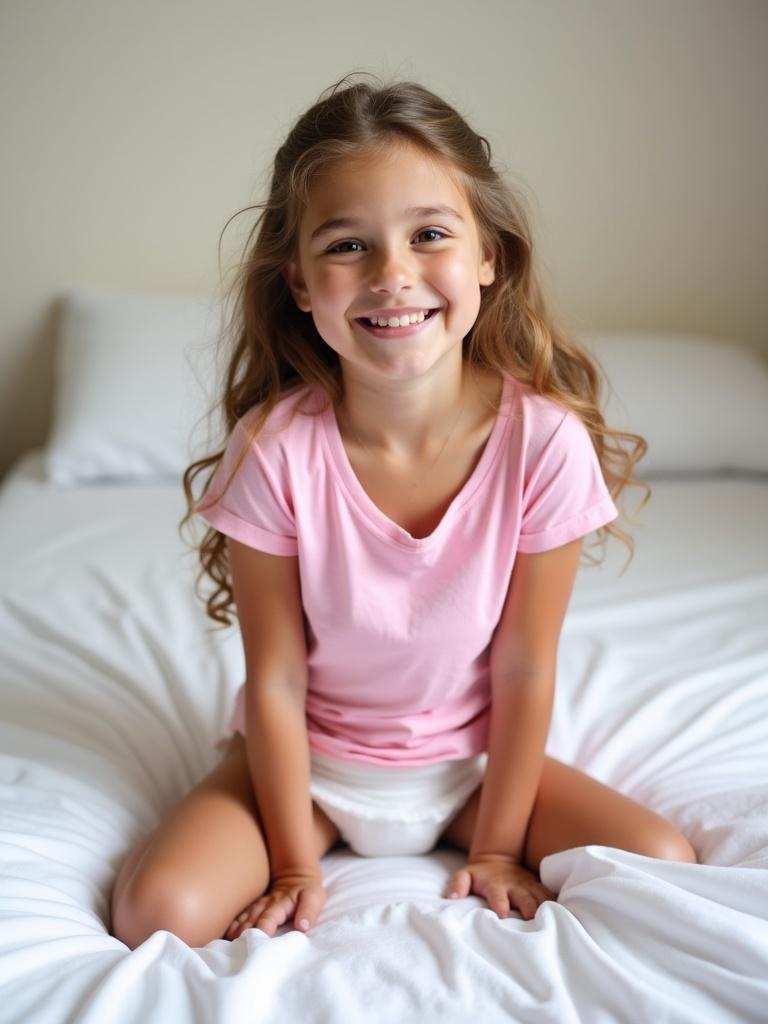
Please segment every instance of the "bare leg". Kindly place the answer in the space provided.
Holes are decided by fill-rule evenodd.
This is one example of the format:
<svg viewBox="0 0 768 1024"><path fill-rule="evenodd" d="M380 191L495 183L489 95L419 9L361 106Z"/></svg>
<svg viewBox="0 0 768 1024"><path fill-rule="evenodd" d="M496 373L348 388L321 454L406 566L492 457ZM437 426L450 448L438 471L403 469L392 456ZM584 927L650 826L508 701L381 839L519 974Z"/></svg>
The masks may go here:
<svg viewBox="0 0 768 1024"><path fill-rule="evenodd" d="M656 858L697 863L696 854L687 839L668 821L642 805L577 769L546 756L539 788L529 822L524 855L525 865L536 873L544 856L564 850L592 844L608 846ZM479 786L442 835L442 839L468 852L472 840L481 791Z"/></svg>
<svg viewBox="0 0 768 1024"><path fill-rule="evenodd" d="M268 853L249 772L243 737L236 735L220 764L185 796L158 828L134 847L122 865L113 889L111 903L112 933L133 949L160 928L171 931L192 946L202 946L216 938L221 938L240 911L266 891L270 879ZM338 842L338 830L317 805L313 805L317 857L321 857Z"/></svg>

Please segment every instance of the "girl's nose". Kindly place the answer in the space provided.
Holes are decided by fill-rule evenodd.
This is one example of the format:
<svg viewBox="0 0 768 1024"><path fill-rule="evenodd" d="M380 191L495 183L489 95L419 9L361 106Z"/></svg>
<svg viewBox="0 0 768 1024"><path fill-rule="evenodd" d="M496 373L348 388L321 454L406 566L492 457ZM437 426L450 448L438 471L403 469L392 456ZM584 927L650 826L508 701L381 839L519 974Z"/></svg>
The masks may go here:
<svg viewBox="0 0 768 1024"><path fill-rule="evenodd" d="M396 292L413 283L415 271L411 253L390 249L375 258L371 270L369 285L373 291L389 291Z"/></svg>

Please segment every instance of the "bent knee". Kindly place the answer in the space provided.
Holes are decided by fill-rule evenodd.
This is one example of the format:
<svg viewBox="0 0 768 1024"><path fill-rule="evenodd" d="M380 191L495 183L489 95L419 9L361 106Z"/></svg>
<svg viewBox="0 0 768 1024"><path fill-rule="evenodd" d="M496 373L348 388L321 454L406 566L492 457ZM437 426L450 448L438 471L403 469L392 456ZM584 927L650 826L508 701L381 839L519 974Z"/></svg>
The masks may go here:
<svg viewBox="0 0 768 1024"><path fill-rule="evenodd" d="M674 860L696 864L698 861L697 855L691 843L683 836L679 834L676 840L672 845L670 851L665 859Z"/></svg>
<svg viewBox="0 0 768 1024"><path fill-rule="evenodd" d="M699 863L696 853L688 839L670 825L665 828L659 828L648 840L647 849L642 851L645 855L663 860L693 863Z"/></svg>
<svg viewBox="0 0 768 1024"><path fill-rule="evenodd" d="M148 876L139 876L126 887L112 913L112 934L134 950L155 932L163 930L171 932L191 947L199 947L220 936L211 932L210 913L203 895L192 887L180 885L177 880L160 872L156 872Z"/></svg>

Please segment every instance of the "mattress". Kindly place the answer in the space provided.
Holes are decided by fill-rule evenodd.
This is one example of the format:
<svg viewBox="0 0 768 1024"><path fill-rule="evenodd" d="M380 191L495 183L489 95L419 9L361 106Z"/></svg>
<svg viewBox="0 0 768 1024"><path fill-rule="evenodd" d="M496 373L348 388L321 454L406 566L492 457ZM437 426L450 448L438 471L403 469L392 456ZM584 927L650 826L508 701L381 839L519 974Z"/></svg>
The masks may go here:
<svg viewBox="0 0 768 1024"><path fill-rule="evenodd" d="M628 549L611 539L603 565L580 567L559 647L556 700L546 750L666 816L690 839L701 863L666 862L597 845L563 851L542 860L541 881L559 894L526 922L515 912L502 920L477 895L455 902L441 897L446 880L464 862L461 852L444 845L423 856L363 858L340 845L321 860L328 900L309 936L283 926L272 939L258 930L192 949L170 932L158 930L133 952L110 934L109 896L123 857L214 764L243 668L240 634L212 632L192 586L198 565L176 532L184 507L182 488L170 482L58 488L46 480L39 449L19 459L0 491L0 1021L34 1024L170 1021L443 1022L740 1022L768 1020L768 476L740 474L658 480L634 530L635 556L622 576Z"/></svg>

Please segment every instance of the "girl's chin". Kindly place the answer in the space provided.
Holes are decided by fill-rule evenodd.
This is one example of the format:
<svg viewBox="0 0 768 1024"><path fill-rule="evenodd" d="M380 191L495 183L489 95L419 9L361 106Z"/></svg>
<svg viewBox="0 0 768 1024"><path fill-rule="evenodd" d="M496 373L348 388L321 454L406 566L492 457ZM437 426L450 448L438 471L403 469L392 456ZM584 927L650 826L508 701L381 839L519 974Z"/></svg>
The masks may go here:
<svg viewBox="0 0 768 1024"><path fill-rule="evenodd" d="M371 387L376 388L376 382L389 382L393 385L424 378L433 373L446 371L456 363L461 364L463 357L463 348L461 342L438 347L426 346L422 348L387 346L377 345L348 355L339 354L343 372L350 378L361 382L368 380ZM454 371L450 369L451 377Z"/></svg>

